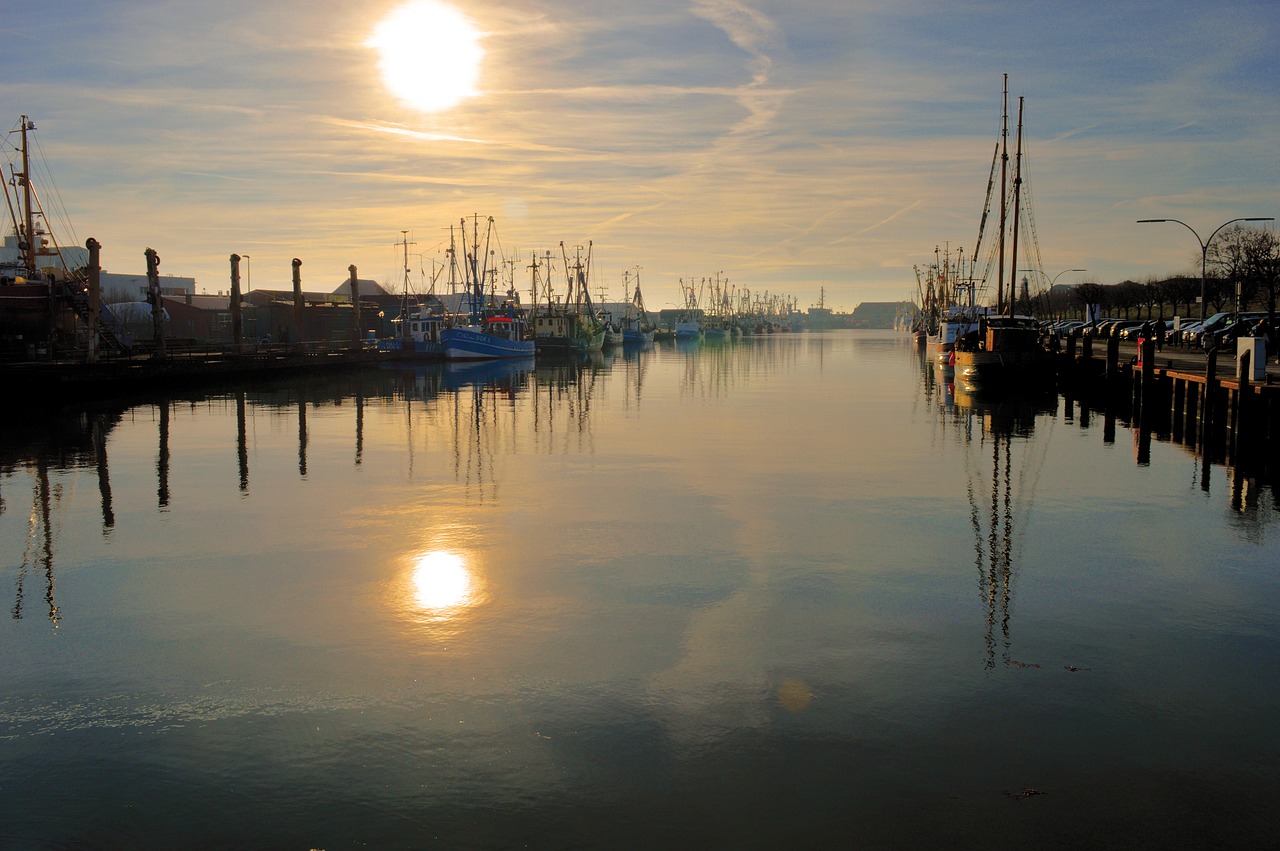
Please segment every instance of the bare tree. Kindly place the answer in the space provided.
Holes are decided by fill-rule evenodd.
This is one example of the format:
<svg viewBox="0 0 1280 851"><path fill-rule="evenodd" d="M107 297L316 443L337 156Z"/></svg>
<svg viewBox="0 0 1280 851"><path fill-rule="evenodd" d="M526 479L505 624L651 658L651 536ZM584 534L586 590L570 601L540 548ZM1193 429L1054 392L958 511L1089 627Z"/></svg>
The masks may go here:
<svg viewBox="0 0 1280 851"><path fill-rule="evenodd" d="M1260 231L1237 224L1222 232L1212 243L1207 254L1208 263L1212 263L1219 275L1219 285L1215 287L1214 300L1218 311L1222 310L1223 304L1239 295L1238 309L1245 310L1254 297L1258 282L1250 273L1249 264L1250 243Z"/></svg>
<svg viewBox="0 0 1280 851"><path fill-rule="evenodd" d="M1143 285L1131 280L1127 280L1112 287L1112 304L1116 307L1123 310L1127 320L1131 309L1140 308L1144 301Z"/></svg>
<svg viewBox="0 0 1280 851"><path fill-rule="evenodd" d="M1075 285L1072 291L1072 298L1080 304L1082 317L1087 317L1089 306L1097 304L1103 309L1109 306L1106 299L1107 293L1107 288L1097 282L1088 282Z"/></svg>

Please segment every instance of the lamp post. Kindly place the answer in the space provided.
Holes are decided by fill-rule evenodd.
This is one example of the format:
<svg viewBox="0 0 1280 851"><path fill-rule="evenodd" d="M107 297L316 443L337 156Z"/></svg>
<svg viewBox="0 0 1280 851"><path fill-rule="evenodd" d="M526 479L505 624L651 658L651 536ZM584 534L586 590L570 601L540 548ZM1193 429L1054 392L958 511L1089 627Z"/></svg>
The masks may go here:
<svg viewBox="0 0 1280 851"><path fill-rule="evenodd" d="M1225 222L1213 231L1207 240L1201 240L1194 228L1182 221L1168 218L1160 219L1137 220L1137 223L1178 223L1191 231L1196 238L1202 250L1202 267L1200 301L1200 322L1204 321L1206 317L1206 286L1207 250L1214 236L1226 226L1236 222L1249 221L1274 221L1274 217L1244 217L1233 219Z"/></svg>
<svg viewBox="0 0 1280 851"><path fill-rule="evenodd" d="M1080 268L1066 269L1059 272L1051 278L1040 269L1024 269L1019 271L1025 272L1029 271L1037 273L1050 281L1050 284L1046 292L1046 296L1050 313L1053 313L1052 300L1052 290L1060 276L1069 272L1083 272L1088 270Z"/></svg>

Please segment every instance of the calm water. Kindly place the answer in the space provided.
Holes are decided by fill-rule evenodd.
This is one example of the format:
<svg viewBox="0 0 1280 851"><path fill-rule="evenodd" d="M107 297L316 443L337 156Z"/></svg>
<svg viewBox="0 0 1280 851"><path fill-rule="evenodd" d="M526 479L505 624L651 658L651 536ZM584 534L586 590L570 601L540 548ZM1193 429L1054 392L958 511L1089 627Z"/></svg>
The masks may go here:
<svg viewBox="0 0 1280 851"><path fill-rule="evenodd" d="M594 362L384 370L17 421L13 405L0 432L0 551L7 604L0 667L0 847L11 848L980 847L1254 847L1274 840L1274 802L1280 792L1280 527L1275 498L1164 442L1139 451L1133 435L1059 402L984 404L950 391L900 336L832 331L685 349L669 346Z"/></svg>

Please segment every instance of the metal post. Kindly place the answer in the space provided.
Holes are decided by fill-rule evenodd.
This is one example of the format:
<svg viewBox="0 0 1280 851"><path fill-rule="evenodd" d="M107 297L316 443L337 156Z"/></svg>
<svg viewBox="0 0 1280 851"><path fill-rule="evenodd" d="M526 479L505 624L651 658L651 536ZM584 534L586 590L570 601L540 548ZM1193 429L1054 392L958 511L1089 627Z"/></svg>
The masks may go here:
<svg viewBox="0 0 1280 851"><path fill-rule="evenodd" d="M1225 222L1213 231L1207 240L1201 240L1195 229L1181 220L1173 219L1159 219L1137 220L1137 223L1178 223L1190 230L1197 240L1202 250L1202 265L1200 303L1200 321L1202 322L1206 319L1207 297L1207 250L1215 235L1226 226L1236 222L1247 221L1274 221L1274 217L1240 217Z"/></svg>

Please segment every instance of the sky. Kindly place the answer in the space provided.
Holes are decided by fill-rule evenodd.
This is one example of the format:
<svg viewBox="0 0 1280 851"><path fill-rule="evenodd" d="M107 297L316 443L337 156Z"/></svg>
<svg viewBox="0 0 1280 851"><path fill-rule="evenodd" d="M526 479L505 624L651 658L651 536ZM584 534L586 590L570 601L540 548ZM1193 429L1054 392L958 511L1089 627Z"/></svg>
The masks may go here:
<svg viewBox="0 0 1280 851"><path fill-rule="evenodd" d="M53 187L40 189L60 243L101 242L104 270L141 275L147 246L160 253L161 273L195 277L197 292L228 291L231 253L243 255L253 288L288 289L293 257L301 258L304 290L329 292L348 278L347 266L399 292L407 234L411 288L423 292L442 265L450 227L471 216L494 217L496 258L509 262L516 287L527 290L532 255L592 244L593 286L621 299L624 273L639 274L650 310L680 302L680 282L719 276L737 290L793 296L801 310L819 302L845 312L864 302L910 299L937 249L972 255L1000 125L1002 75L1008 74L1012 155L1018 97L1024 97L1023 165L1041 262L1037 280L1118 282L1199 270L1200 244L1177 224L1135 224L1142 218L1180 218L1203 238L1232 217L1280 215L1280 4L1267 0L1125 2L776 0L533 1L448 3L479 32L480 59L473 85L456 79L458 37L441 22L394 26L420 53L447 58L444 67L420 72L422 90L470 97L427 112L393 93L382 73L375 29L407 0L218 0L54 0L12 5L0 20L0 122L7 131L26 113L37 126L35 152Z"/></svg>

